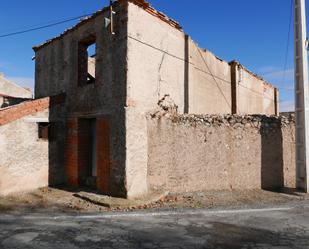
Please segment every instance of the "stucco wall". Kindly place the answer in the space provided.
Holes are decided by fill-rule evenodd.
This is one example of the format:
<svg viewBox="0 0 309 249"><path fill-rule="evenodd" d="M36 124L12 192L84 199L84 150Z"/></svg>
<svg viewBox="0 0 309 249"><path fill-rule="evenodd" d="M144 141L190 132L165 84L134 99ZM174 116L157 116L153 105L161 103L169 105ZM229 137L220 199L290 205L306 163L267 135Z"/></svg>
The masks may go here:
<svg viewBox="0 0 309 249"><path fill-rule="evenodd" d="M171 94L181 112L184 108L184 71L185 65L184 61L185 45L185 41L184 34L180 31L163 22L156 17L146 12L141 8L129 2L128 19L128 74L127 78L128 90L128 96L136 104L136 108L142 108L146 110L152 109L165 94Z"/></svg>
<svg viewBox="0 0 309 249"><path fill-rule="evenodd" d="M32 98L33 96L32 92L20 86L19 86L12 82L6 79L3 74L0 73L0 93L14 97L25 98Z"/></svg>
<svg viewBox="0 0 309 249"><path fill-rule="evenodd" d="M148 175L148 182L150 190L165 190L175 192L207 190L278 188L283 187L295 187L294 142L294 120L290 117L242 116L197 116L189 115L185 116L181 115L169 118L149 118L148 127L148 144L149 148Z"/></svg>
<svg viewBox="0 0 309 249"><path fill-rule="evenodd" d="M227 62L220 60L208 51L200 49L197 44L193 41L181 31L174 28L135 5L129 2L128 35L128 97L137 105L147 110L154 108L159 100L168 94L174 99L179 108L179 112L200 113L231 113L231 78L230 67Z"/></svg>
<svg viewBox="0 0 309 249"><path fill-rule="evenodd" d="M165 22L150 14L134 4L129 3L128 30L128 97L137 107L142 106L143 109L151 109L155 107L158 101L168 94L175 102L180 113L209 114L228 114L232 112L232 77L231 66L226 61L222 60L209 51L202 49L188 36L182 31L174 28ZM237 83L238 92L235 100L238 104L238 113L255 114L275 114L274 93L274 87L238 64Z"/></svg>
<svg viewBox="0 0 309 249"><path fill-rule="evenodd" d="M193 113L231 113L231 79L230 66L225 62L215 57L212 53L202 50L187 36L181 31L172 27L134 4L129 3L128 12L127 73L127 93L126 124L127 131L126 136L127 151L126 166L126 178L128 190L128 196L137 196L147 192L147 167L147 135L146 114L157 107L158 102L167 95L175 102L180 113L188 112Z"/></svg>
<svg viewBox="0 0 309 249"><path fill-rule="evenodd" d="M239 114L269 114L267 115L275 114L275 105L276 107L275 98L275 91L274 87L254 75L247 70L239 66L238 70L240 75L238 84L237 105L238 110L237 110Z"/></svg>
<svg viewBox="0 0 309 249"><path fill-rule="evenodd" d="M147 171L146 166L150 149L145 144L152 144L151 137L147 137L146 118L147 113L157 108L158 102L168 96L178 107L178 113L211 114L221 113L225 114L232 113L232 77L231 66L226 62L218 58L210 52L202 49L188 36L182 30L176 29L133 3L128 3L127 70L127 84L126 135L127 154L126 163L126 178L129 197L139 195L147 191ZM269 107L268 103L264 104L264 82L249 72L240 82L248 88L240 88L236 97L242 96L238 101L241 108L241 113L274 114L274 108ZM263 94L255 99L254 91ZM167 151L174 150L172 144Z"/></svg>
<svg viewBox="0 0 309 249"><path fill-rule="evenodd" d="M231 106L232 102L231 93L231 70L228 63L218 58L212 53L206 50L200 48L190 39L189 53L190 57L189 78L189 104L188 113L203 114L215 114L222 113L226 114L231 113Z"/></svg>
<svg viewBox="0 0 309 249"><path fill-rule="evenodd" d="M38 138L38 127L37 120L42 120L46 122L48 119L48 112L44 111L34 115L30 115L16 121L0 126L0 195L5 195L16 192L32 190L37 188L46 186L48 185L49 167L49 145L47 141Z"/></svg>

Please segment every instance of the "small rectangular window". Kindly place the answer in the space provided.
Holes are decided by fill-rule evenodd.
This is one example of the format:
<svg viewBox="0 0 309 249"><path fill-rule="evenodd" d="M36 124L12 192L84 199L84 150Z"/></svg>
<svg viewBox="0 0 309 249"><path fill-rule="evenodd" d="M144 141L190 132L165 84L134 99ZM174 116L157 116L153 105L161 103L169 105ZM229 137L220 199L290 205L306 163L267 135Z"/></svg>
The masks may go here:
<svg viewBox="0 0 309 249"><path fill-rule="evenodd" d="M78 49L78 85L80 86L84 86L89 84L93 84L95 83L96 65L96 37L92 35L85 39L79 42Z"/></svg>
<svg viewBox="0 0 309 249"><path fill-rule="evenodd" d="M48 140L50 139L51 129L51 124L49 123L38 123L38 138L44 140Z"/></svg>

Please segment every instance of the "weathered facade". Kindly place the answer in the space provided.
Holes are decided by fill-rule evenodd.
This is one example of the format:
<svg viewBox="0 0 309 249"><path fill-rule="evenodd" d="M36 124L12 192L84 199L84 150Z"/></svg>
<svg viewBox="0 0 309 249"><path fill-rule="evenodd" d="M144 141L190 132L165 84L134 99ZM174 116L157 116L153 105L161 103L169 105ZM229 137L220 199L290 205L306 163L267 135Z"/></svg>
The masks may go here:
<svg viewBox="0 0 309 249"><path fill-rule="evenodd" d="M64 180L70 185L75 186L91 185L104 193L132 198L146 194L149 190L148 174L150 141L147 116L158 107L158 103L168 97L175 106L180 114L190 113L201 114L278 114L278 90L255 75L236 62L227 63L209 52L200 48L185 34L177 23L161 13L155 10L142 0L122 0L114 3L115 16L112 23L115 34L110 33L110 27L105 27L106 19L110 17L109 8L103 9L57 37L40 46L34 47L36 55L36 75L35 96L39 98L65 93L67 97L63 109L50 112L50 116L59 121L58 131L57 149L50 149L50 155L57 159L52 167L50 178L59 180L66 176ZM95 46L94 53L91 47Z"/></svg>
<svg viewBox="0 0 309 249"><path fill-rule="evenodd" d="M8 107L0 110L0 195L5 195L17 192L32 190L41 187L48 186L50 171L53 161L50 155L49 151L54 145L51 122L50 118L49 111L61 108L59 104L64 101L60 98L55 98L45 97L47 98L30 101L26 101L20 104ZM55 124L55 120L53 120L53 127Z"/></svg>
<svg viewBox="0 0 309 249"><path fill-rule="evenodd" d="M149 154L147 179L149 188L156 191L188 192L206 190L229 190L266 189L295 188L296 179L295 174L295 121L292 115L279 117L258 115L243 116L235 115L182 115L160 116L148 116L148 141Z"/></svg>

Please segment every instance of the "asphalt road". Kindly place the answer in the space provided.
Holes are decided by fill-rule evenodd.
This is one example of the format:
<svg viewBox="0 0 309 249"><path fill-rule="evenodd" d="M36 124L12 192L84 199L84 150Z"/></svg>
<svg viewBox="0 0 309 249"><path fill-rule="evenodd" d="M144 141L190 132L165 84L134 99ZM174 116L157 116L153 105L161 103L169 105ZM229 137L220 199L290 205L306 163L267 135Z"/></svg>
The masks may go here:
<svg viewBox="0 0 309 249"><path fill-rule="evenodd" d="M178 248L189 249L194 248L237 249L242 248L246 249L257 248L261 249L272 248L278 249L309 248L309 207L302 206L294 207L283 206L278 208L237 210L193 210L154 212L116 213L85 215L51 214L0 215L0 248L11 249L26 248L61 248L65 249L86 248L92 249L99 248L124 248L128 249L143 248Z"/></svg>

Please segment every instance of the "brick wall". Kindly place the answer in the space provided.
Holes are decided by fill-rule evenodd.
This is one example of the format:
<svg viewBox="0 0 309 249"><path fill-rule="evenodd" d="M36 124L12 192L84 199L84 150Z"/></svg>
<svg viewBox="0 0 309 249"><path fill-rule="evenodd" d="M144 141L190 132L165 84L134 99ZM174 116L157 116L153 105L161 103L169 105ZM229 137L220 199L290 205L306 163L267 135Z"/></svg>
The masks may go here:
<svg viewBox="0 0 309 249"><path fill-rule="evenodd" d="M91 148L92 148L90 136L91 129L90 128L90 122L86 120L74 118L67 121L67 125L66 154L66 171L68 184L73 187L78 187L82 184L81 179L85 176L90 176L88 171L91 167L91 155L92 157ZM103 193L109 193L110 191L109 187L110 183L110 162L109 155L110 157L109 142L109 129L107 120L98 118L96 121L96 129L97 143L96 147L97 163L97 189Z"/></svg>
<svg viewBox="0 0 309 249"><path fill-rule="evenodd" d="M25 116L34 114L42 111L50 107L64 102L65 98L65 94L60 94L60 95L29 101L24 102L18 105L12 106L8 108L2 109L0 109L0 126L12 122L21 118Z"/></svg>

